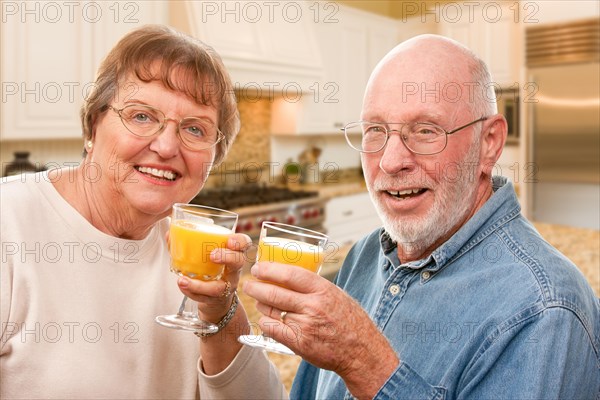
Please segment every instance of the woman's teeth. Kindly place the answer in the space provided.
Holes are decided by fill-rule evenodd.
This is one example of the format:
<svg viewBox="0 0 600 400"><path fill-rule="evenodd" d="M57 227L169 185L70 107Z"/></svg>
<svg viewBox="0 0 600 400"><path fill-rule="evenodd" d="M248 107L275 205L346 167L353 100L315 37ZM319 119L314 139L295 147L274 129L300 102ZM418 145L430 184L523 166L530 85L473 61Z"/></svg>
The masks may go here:
<svg viewBox="0 0 600 400"><path fill-rule="evenodd" d="M155 168L141 167L136 167L137 170L142 173L152 176L156 178L169 180L171 181L175 180L177 174L171 171L164 170L160 170Z"/></svg>
<svg viewBox="0 0 600 400"><path fill-rule="evenodd" d="M426 190L424 189L406 189L408 190L394 191L388 191L386 192L393 196L398 198L403 199L416 195L420 194Z"/></svg>

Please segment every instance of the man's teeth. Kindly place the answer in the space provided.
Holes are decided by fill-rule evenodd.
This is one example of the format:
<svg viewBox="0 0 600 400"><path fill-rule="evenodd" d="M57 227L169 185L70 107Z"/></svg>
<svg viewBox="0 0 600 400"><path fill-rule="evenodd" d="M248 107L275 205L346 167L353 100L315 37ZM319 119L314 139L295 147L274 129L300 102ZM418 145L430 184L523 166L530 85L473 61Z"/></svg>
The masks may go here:
<svg viewBox="0 0 600 400"><path fill-rule="evenodd" d="M406 189L408 190L394 191L388 191L389 194L396 197L405 196L409 196L415 194L421 193L425 189Z"/></svg>
<svg viewBox="0 0 600 400"><path fill-rule="evenodd" d="M174 180L176 177L176 173L169 171L165 170L161 170L154 168L142 167L138 167L137 170L142 173L154 176L160 178L170 180Z"/></svg>

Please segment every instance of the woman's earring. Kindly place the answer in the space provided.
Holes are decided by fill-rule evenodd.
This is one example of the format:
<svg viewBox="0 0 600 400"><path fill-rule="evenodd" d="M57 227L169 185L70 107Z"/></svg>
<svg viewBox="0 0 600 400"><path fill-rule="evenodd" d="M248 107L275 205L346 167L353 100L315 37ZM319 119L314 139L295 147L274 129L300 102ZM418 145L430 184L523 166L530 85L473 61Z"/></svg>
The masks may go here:
<svg viewBox="0 0 600 400"><path fill-rule="evenodd" d="M93 142L90 140L89 142L88 140L86 144L88 149L91 149L93 145Z"/></svg>

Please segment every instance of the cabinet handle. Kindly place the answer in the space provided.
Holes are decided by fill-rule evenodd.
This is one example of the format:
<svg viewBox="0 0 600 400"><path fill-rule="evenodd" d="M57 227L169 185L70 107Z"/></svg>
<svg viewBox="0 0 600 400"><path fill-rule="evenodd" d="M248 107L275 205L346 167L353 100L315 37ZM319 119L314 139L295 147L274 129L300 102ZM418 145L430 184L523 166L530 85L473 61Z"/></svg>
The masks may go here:
<svg viewBox="0 0 600 400"><path fill-rule="evenodd" d="M348 211L345 211L341 214L344 216L349 216L353 215L353 211L351 210L346 210Z"/></svg>
<svg viewBox="0 0 600 400"><path fill-rule="evenodd" d="M334 125L335 128L343 128L344 124L341 122L335 122Z"/></svg>

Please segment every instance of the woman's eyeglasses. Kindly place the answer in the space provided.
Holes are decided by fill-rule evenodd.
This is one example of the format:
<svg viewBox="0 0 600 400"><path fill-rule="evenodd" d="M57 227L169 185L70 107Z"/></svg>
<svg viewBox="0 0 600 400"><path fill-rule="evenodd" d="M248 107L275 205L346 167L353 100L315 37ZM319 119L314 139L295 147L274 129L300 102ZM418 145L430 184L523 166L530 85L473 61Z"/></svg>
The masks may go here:
<svg viewBox="0 0 600 400"><path fill-rule="evenodd" d="M171 118L167 118L163 112L151 106L138 104L132 104L119 109L109 105L108 107L118 114L125 128L136 136L145 137L150 137L162 131L169 120L178 124L178 135L182 143L188 148L195 151L204 150L212 147L225 138L221 131L210 121L195 117L187 117L178 121Z"/></svg>

